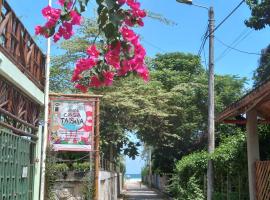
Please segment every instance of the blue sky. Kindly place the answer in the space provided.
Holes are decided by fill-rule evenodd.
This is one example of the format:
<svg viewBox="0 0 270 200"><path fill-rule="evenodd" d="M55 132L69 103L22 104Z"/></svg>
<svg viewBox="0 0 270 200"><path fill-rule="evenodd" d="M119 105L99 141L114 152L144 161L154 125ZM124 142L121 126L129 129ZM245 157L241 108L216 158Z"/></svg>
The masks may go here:
<svg viewBox="0 0 270 200"><path fill-rule="evenodd" d="M151 19L146 19L144 28L139 31L143 39L142 41L147 51L148 56L153 56L158 53L178 51L189 53L197 54L201 44L201 40L207 24L208 15L206 10L192 6L177 3L175 0L141 0L143 8L163 15L178 24L174 26L168 26ZM259 53L261 49L266 47L269 43L270 28L259 31L253 31L245 27L244 22L250 15L250 11L245 3L215 32L216 39L215 42L215 59L216 57L215 70L217 74L232 74L251 79L254 70L257 66L259 56L245 54L232 50L226 53L225 56L220 56L225 49L227 48L218 41L219 40L229 45L240 37L235 48L246 51ZM7 0L30 32L33 33L35 25L44 23L40 10L47 4L47 0L27 0L22 2L21 0ZM213 5L215 10L215 23L218 24L235 6L239 4L240 0L195 0L192 2L208 6ZM142 162L139 157L136 161L127 160L127 168L129 173L139 172ZM208 43L207 42L205 48L206 60L208 53ZM39 39L41 45L45 53L44 41ZM55 44L53 53L58 53ZM90 6L88 13L93 10ZM247 86L251 87L251 80ZM204 60L204 55L201 59Z"/></svg>
<svg viewBox="0 0 270 200"><path fill-rule="evenodd" d="M125 162L126 166L127 174L139 174L141 173L141 169L143 168L145 164L145 160L141 158L141 155L137 157L135 158L137 159L133 160L130 158L126 156L126 164ZM139 140L136 136L135 134L129 133L128 133L130 140L134 141L135 142L139 142ZM139 152L142 153L143 149L142 145L140 148L139 146Z"/></svg>

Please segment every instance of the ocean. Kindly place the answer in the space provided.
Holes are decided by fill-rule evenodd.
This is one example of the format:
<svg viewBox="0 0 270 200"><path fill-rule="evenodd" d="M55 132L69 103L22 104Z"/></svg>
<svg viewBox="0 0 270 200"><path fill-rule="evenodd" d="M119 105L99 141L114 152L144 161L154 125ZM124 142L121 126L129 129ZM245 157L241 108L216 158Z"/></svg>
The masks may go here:
<svg viewBox="0 0 270 200"><path fill-rule="evenodd" d="M125 179L128 180L141 181L141 174L125 174Z"/></svg>

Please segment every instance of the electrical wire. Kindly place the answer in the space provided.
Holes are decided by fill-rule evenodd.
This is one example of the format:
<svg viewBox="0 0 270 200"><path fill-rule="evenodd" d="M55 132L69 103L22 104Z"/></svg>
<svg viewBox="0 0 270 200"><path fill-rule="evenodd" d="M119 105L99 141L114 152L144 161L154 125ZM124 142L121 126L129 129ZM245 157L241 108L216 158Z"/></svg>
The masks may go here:
<svg viewBox="0 0 270 200"><path fill-rule="evenodd" d="M55 157L55 160L58 162L76 162L82 160L86 158L89 158L89 154L86 155L77 159L70 160L58 158Z"/></svg>
<svg viewBox="0 0 270 200"><path fill-rule="evenodd" d="M207 38L219 28L220 28L221 25L226 21L227 21L230 16L246 1L244 0L242 0L227 16L216 26L212 32L209 32L209 33L204 39L202 43L198 52L198 56L200 56L206 42Z"/></svg>
<svg viewBox="0 0 270 200"><path fill-rule="evenodd" d="M201 39L202 39L202 43L201 44L197 55L200 57L201 53L204 48L207 38L207 34L209 30L208 23L206 25L206 29L204 34L203 35Z"/></svg>
<svg viewBox="0 0 270 200"><path fill-rule="evenodd" d="M141 37L141 40L145 42L143 43L145 43L154 48L164 53L165 53L167 52L163 49L159 47L148 41Z"/></svg>
<svg viewBox="0 0 270 200"><path fill-rule="evenodd" d="M249 29L245 28L244 31L242 31L230 45L231 46L235 47L234 48L245 38L246 38L246 34L248 30ZM231 49L227 47L218 57L215 61L219 60L220 59L225 56L225 55L231 51Z"/></svg>
<svg viewBox="0 0 270 200"><path fill-rule="evenodd" d="M209 69L208 68L207 64L208 62L206 59L205 48L203 48L203 53L205 66L205 70Z"/></svg>
<svg viewBox="0 0 270 200"><path fill-rule="evenodd" d="M209 35L211 34L215 32L225 21L227 21L230 16L246 1L244 0L242 0L228 15L217 25L211 33L209 33L209 34L207 37L211 36Z"/></svg>
<svg viewBox="0 0 270 200"><path fill-rule="evenodd" d="M247 27L245 30L244 28L244 32L243 30L234 41L229 45L230 47L229 47L228 47L219 55L215 61L216 62L217 62L227 55L227 54L233 49L229 48L232 47L235 48L236 48L237 45L245 39L251 34L253 30L248 31Z"/></svg>
<svg viewBox="0 0 270 200"><path fill-rule="evenodd" d="M252 55L257 55L261 56L263 54L255 52L250 52L243 50L238 49L231 46L225 43L216 37L214 38L223 45L226 46L226 47L241 53Z"/></svg>

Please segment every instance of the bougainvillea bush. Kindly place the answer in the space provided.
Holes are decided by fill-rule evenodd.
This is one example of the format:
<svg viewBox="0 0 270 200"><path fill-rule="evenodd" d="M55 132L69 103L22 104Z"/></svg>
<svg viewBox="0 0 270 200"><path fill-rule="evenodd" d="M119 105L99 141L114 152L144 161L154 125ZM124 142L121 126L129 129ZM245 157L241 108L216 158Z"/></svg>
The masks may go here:
<svg viewBox="0 0 270 200"><path fill-rule="evenodd" d="M136 0L96 0L98 17L99 33L105 36L106 41L97 46L96 43L97 38L92 42L86 50L87 56L77 60L71 82L75 82L75 87L83 92L87 92L89 87L95 87L95 88L112 85L115 78L129 75L131 73L135 73L145 81L149 81L149 72L145 62L146 53L144 48L140 43L139 37L133 30L134 27L140 27L144 26L143 18L146 18L146 12L141 9L140 3ZM48 6L42 9L42 15L46 18L47 22L42 26L36 26L35 31L36 35L41 35L47 38L52 37L55 43L62 38L68 40L74 33L74 26L78 26L81 25L83 20L82 15L86 8L90 0L58 0L57 4L59 8L55 8Z"/></svg>

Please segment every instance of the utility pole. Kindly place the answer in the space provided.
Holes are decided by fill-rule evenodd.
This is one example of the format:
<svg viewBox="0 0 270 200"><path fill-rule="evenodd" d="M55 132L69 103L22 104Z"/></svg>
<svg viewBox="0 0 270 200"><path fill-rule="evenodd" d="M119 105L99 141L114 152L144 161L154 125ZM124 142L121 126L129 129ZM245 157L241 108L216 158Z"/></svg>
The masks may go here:
<svg viewBox="0 0 270 200"><path fill-rule="evenodd" d="M41 170L40 193L40 199L38 200L44 200L46 191L45 190L45 183L46 159L46 155L48 139L48 129L49 109L49 90L50 84L49 80L50 76L50 64L51 60L50 56L51 50L51 40L50 36L47 40L47 50L46 61L45 82L44 101L44 105L45 109L44 113L44 129L42 137L43 146L42 146L41 165ZM52 0L48 0L48 5L51 6L52 4Z"/></svg>
<svg viewBox="0 0 270 200"><path fill-rule="evenodd" d="M99 167L100 161L100 101L101 100L97 99L95 105L96 119L95 117L96 122L96 126L95 143L94 141L95 149L95 166L94 183L94 200L99 200L99 175L100 165Z"/></svg>
<svg viewBox="0 0 270 200"><path fill-rule="evenodd" d="M149 170L150 184L150 189L152 186L152 150L150 146L149 147Z"/></svg>
<svg viewBox="0 0 270 200"><path fill-rule="evenodd" d="M210 7L209 12L209 64L208 85L208 153L211 154L214 152L215 146L215 131L214 110L214 11L213 7ZM214 184L213 160L208 160L207 177L207 200L213 200Z"/></svg>
<svg viewBox="0 0 270 200"><path fill-rule="evenodd" d="M209 36L209 58L208 91L208 153L211 154L214 152L215 148L215 117L214 90L214 33L215 29L214 24L214 9L212 6L209 8L203 5L195 4L190 0L176 0L177 2L195 6L198 7L203 8L208 10L208 19L209 21L208 26L208 30L209 32L205 39ZM208 160L207 177L207 200L212 200L213 198L214 186L214 179L213 162L212 160ZM219 27L224 21L218 25Z"/></svg>

